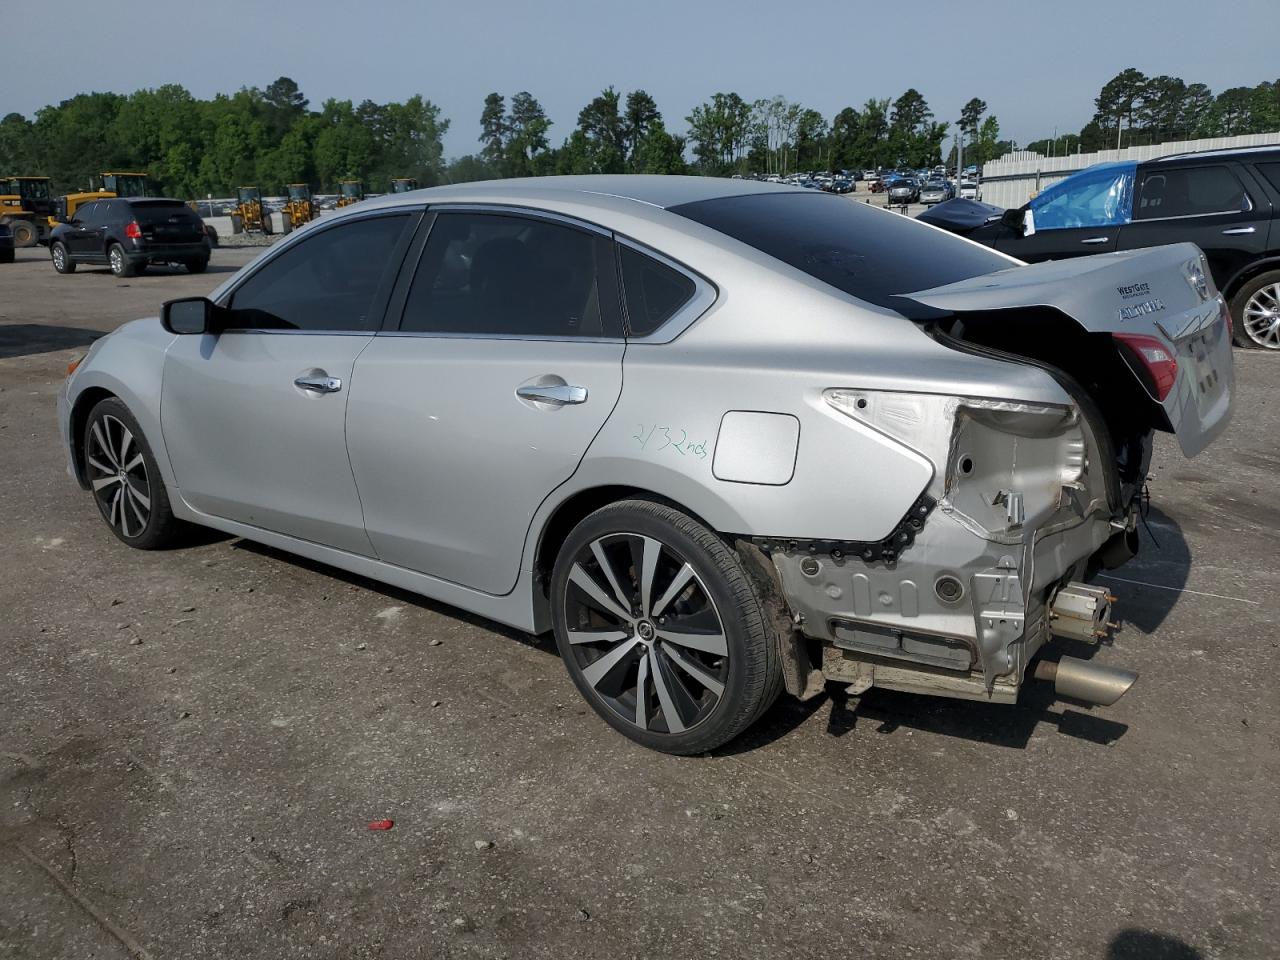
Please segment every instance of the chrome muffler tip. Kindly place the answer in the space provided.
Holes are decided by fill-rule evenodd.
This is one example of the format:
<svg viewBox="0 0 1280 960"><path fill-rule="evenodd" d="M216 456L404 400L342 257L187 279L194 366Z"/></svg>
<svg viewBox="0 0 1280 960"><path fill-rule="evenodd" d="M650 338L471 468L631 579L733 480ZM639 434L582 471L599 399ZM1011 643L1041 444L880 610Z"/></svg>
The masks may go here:
<svg viewBox="0 0 1280 960"><path fill-rule="evenodd" d="M1055 694L1097 705L1106 706L1112 705L1131 688L1138 678L1138 672L1131 670L1101 665L1070 657L1063 657L1057 662L1042 660L1036 666L1034 675L1038 679L1054 682Z"/></svg>

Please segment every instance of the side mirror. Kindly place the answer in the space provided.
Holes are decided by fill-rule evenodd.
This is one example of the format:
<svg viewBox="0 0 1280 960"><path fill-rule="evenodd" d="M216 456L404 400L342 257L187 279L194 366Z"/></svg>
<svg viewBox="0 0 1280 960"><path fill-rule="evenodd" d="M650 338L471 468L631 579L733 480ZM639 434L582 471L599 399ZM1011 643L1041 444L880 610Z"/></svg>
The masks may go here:
<svg viewBox="0 0 1280 960"><path fill-rule="evenodd" d="M1028 207L1006 209L1000 218L1001 222L1015 231L1022 237L1027 237L1035 234L1034 217L1032 210Z"/></svg>
<svg viewBox="0 0 1280 960"><path fill-rule="evenodd" d="M168 332L181 335L210 333L217 332L214 321L217 308L209 299L201 297L170 300L164 303L161 310L161 323Z"/></svg>

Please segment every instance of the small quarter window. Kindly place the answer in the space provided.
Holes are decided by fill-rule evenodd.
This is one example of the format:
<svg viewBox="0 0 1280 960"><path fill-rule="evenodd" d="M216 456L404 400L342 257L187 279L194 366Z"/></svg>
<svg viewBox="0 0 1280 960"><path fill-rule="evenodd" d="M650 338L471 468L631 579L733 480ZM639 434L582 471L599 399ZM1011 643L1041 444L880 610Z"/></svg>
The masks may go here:
<svg viewBox="0 0 1280 960"><path fill-rule="evenodd" d="M622 276L629 336L642 337L652 333L668 320L694 296L696 288L692 279L648 256L624 245L620 245Z"/></svg>

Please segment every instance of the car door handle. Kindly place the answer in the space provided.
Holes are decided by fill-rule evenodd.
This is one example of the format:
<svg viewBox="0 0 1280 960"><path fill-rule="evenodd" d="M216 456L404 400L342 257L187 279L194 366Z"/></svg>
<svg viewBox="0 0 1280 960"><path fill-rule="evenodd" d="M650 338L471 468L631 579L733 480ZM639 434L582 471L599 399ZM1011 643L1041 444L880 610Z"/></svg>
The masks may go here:
<svg viewBox="0 0 1280 960"><path fill-rule="evenodd" d="M1255 226L1249 226L1225 229L1221 231L1221 235L1243 235L1252 234L1256 232Z"/></svg>
<svg viewBox="0 0 1280 960"><path fill-rule="evenodd" d="M586 401L588 393L586 387L564 384L551 384L547 385L523 385L517 388L516 393L521 399L558 404L559 405L580 404Z"/></svg>
<svg viewBox="0 0 1280 960"><path fill-rule="evenodd" d="M1094 245L1108 243L1111 238L1105 236L1089 238L1080 241L1081 244L1090 245Z"/></svg>
<svg viewBox="0 0 1280 960"><path fill-rule="evenodd" d="M340 378L322 375L297 377L294 381L294 386L306 391L323 394L338 392L342 387L342 382Z"/></svg>

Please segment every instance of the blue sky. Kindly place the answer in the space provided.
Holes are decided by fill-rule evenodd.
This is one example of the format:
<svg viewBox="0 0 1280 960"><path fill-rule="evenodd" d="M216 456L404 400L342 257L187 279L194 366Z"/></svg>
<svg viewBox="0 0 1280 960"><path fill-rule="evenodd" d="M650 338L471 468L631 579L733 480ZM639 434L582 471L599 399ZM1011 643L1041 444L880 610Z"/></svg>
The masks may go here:
<svg viewBox="0 0 1280 960"><path fill-rule="evenodd" d="M316 107L326 98L385 101L420 93L440 105L452 124L444 145L448 157L476 151L482 100L488 92L532 91L553 119L553 144L568 136L581 106L606 86L650 91L673 132L683 133L688 110L717 91L736 91L749 100L780 93L831 116L842 107L919 88L939 119L954 121L964 101L979 95L1000 120L1003 135L1022 142L1059 132L1075 131L1091 117L1093 97L1104 82L1125 66L1207 83L1214 91L1280 77L1278 0L1239 0L1215 6L1189 0L1077 0L1073 4L1002 0L870 3L805 0L797 3L708 0L457 2L314 0L170 0L164 3L0 0L0 8L25 42L9 43L0 62L0 111L33 114L38 107L89 90L127 91L177 81L202 98L245 85L264 86L281 74L294 78Z"/></svg>

